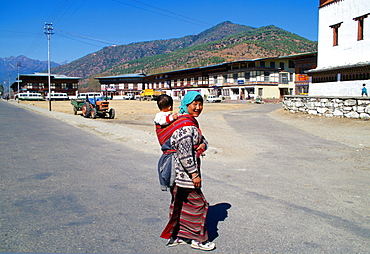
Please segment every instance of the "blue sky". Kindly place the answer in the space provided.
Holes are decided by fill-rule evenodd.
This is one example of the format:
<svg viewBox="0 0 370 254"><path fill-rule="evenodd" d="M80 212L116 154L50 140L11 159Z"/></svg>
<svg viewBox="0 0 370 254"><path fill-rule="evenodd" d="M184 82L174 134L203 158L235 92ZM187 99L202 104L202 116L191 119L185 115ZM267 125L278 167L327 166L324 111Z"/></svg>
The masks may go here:
<svg viewBox="0 0 370 254"><path fill-rule="evenodd" d="M273 25L311 40L317 41L318 13L318 0L210 0L76 0L19 0L13 1L1 0L0 17L0 58L23 55L30 58L40 60L47 60L47 40L43 30L45 22L53 24L54 33L51 37L51 61L59 63L66 61L72 61L111 45L117 45L161 39L177 38L193 34L197 34L222 22L229 21L238 24L256 27Z"/></svg>

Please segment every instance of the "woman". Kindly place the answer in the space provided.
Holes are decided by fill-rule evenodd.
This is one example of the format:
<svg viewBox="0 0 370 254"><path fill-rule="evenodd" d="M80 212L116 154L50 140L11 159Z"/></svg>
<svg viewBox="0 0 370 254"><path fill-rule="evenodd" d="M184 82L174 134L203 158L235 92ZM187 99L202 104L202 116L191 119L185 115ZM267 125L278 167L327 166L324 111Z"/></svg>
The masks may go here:
<svg viewBox="0 0 370 254"><path fill-rule="evenodd" d="M168 223L161 235L162 238L169 239L167 246L175 246L179 244L191 243L192 248L204 250L214 250L215 244L208 241L208 236L205 225L208 208L208 204L200 189L202 181L200 171L200 161L199 156L205 149L207 144L199 128L198 123L195 118L199 116L203 109L203 99L200 93L192 91L186 94L181 102L180 111L183 115L179 117L178 122L169 140L170 147L173 155L173 164L176 174L174 183L170 188L172 199L170 207L170 218Z"/></svg>

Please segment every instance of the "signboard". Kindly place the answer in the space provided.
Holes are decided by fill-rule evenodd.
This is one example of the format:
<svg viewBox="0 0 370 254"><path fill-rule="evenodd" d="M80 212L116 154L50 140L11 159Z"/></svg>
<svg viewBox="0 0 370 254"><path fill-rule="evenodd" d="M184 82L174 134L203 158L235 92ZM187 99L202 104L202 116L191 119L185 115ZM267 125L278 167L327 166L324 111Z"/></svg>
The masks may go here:
<svg viewBox="0 0 370 254"><path fill-rule="evenodd" d="M309 80L309 76L305 74L298 74L297 77L297 81L308 81Z"/></svg>

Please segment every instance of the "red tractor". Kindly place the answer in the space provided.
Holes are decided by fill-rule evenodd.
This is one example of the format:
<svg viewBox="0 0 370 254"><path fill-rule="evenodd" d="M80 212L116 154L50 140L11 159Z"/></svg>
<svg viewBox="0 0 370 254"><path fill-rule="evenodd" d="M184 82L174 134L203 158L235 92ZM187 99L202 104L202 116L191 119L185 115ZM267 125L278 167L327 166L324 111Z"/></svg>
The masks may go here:
<svg viewBox="0 0 370 254"><path fill-rule="evenodd" d="M115 111L113 108L109 108L109 102L105 100L104 102L101 98L95 98L95 95L93 99L86 98L86 100L82 106L82 114L85 118L92 117L90 118L94 119L97 117L107 117L110 119L114 119L115 115Z"/></svg>

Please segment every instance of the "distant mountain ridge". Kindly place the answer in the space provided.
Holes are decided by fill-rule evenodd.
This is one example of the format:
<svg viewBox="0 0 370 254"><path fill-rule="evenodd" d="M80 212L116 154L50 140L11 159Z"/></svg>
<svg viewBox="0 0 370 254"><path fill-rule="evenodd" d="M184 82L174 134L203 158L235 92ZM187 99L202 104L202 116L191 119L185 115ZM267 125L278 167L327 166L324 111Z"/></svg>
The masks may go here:
<svg viewBox="0 0 370 254"><path fill-rule="evenodd" d="M107 47L67 64L54 68L52 72L63 74L70 76L76 76L85 78L82 83L91 84L95 82L95 86L98 86L97 81L93 77L100 76L117 75L129 73L144 72L149 74L205 65L216 64L236 60L283 56L301 53L317 51L317 42L311 41L302 37L272 25L258 28L235 24L229 21L226 21L206 30L199 34L185 36L180 38L132 43L132 44Z"/></svg>
<svg viewBox="0 0 370 254"><path fill-rule="evenodd" d="M36 72L40 72L48 69L48 62L44 61L36 60L28 58L25 56L21 55L16 57L13 56L5 58L0 58L0 80L1 82L5 81L6 83L5 88L8 87L9 77L10 73L10 82L13 83L16 79L18 74L18 70L17 66L19 61L21 65L19 69L20 74L32 74ZM54 62L51 62L51 69L60 65Z"/></svg>

